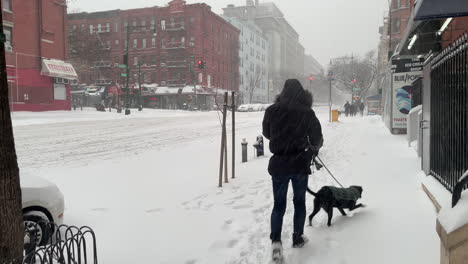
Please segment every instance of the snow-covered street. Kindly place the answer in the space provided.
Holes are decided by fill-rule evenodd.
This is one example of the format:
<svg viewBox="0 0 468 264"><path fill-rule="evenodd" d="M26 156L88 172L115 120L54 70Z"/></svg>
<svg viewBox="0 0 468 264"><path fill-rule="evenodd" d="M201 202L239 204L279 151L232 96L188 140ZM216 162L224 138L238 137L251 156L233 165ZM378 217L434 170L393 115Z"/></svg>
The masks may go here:
<svg viewBox="0 0 468 264"><path fill-rule="evenodd" d="M85 111L34 113L13 113L17 152L22 173L39 175L57 184L64 194L66 203L65 223L78 226L89 225L97 232L99 263L180 263L184 264L223 263L255 264L268 263L270 246L269 235L271 209L273 204L271 181L267 171L268 158L253 158L252 142L261 132L262 112L237 113L237 176L222 188L217 188L220 145L220 121L217 112L158 111L145 109L142 113L133 112L131 116ZM283 240L287 263L368 264L420 263L434 264L439 262L439 240L435 230L435 210L421 188L418 176L419 162L413 149L408 148L404 136L392 136L378 117L342 117L340 123L328 124L327 108L319 107L316 111L323 127L325 142L320 157L344 185L361 185L364 189L362 202L369 207L355 211L350 217L341 216L336 210L330 228L326 226L326 215L322 210L314 220L314 227L305 227L305 233L311 241L302 249L291 249L293 204L289 198L283 231ZM334 183L324 169L310 176L309 185L313 190ZM240 163L240 143L243 137L249 141L249 163ZM313 197L307 195L307 212L311 214Z"/></svg>

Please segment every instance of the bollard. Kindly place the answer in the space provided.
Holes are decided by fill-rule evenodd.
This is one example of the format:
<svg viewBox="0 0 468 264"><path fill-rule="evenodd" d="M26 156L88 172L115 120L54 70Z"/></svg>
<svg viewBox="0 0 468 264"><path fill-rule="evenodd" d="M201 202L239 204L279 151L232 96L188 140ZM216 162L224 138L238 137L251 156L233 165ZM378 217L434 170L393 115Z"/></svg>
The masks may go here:
<svg viewBox="0 0 468 264"><path fill-rule="evenodd" d="M255 144L253 145L256 150L256 157L259 157L264 156L264 147L263 136L259 135L256 140Z"/></svg>
<svg viewBox="0 0 468 264"><path fill-rule="evenodd" d="M242 144L242 163L246 163L247 161L247 149L248 143L245 138L242 141L241 146Z"/></svg>

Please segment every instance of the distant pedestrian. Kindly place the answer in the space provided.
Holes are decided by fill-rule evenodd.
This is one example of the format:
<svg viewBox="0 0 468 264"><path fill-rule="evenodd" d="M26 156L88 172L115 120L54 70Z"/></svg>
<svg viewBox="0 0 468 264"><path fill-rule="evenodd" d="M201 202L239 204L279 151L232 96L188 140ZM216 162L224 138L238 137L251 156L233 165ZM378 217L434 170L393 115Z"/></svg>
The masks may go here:
<svg viewBox="0 0 468 264"><path fill-rule="evenodd" d="M351 105L350 106L349 102L348 100L344 106L346 116L349 116L350 115Z"/></svg>
<svg viewBox="0 0 468 264"><path fill-rule="evenodd" d="M362 101L359 105L359 108L361 116L363 116L365 106L363 102Z"/></svg>
<svg viewBox="0 0 468 264"><path fill-rule="evenodd" d="M323 142L321 125L312 108L312 96L309 92L304 90L300 82L294 78L286 81L284 88L274 104L266 109L263 124L263 135L270 140L270 150L273 154L269 163L268 170L272 178L273 186L274 207L271 216L271 231L270 238L272 242L272 258L276 261L282 259L282 242L281 238L283 219L286 210L288 185L292 181L294 209L294 230L292 239L293 247L301 247L309 240L303 235L306 213L305 197L308 180L311 173L310 166L312 160L317 154Z"/></svg>

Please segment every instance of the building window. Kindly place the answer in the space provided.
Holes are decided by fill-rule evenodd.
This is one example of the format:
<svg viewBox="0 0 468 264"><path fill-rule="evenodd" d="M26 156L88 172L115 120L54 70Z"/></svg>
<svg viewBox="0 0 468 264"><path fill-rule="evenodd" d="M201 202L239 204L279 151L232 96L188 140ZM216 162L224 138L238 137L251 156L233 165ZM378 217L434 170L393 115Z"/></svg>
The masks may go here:
<svg viewBox="0 0 468 264"><path fill-rule="evenodd" d="M111 42L112 41L108 40L106 42L106 47L107 49L111 49Z"/></svg>
<svg viewBox="0 0 468 264"><path fill-rule="evenodd" d="M156 74L157 73L153 72L151 74L151 81L152 83L156 83Z"/></svg>
<svg viewBox="0 0 468 264"><path fill-rule="evenodd" d="M124 43L124 48L126 49L128 46L128 42L126 39Z"/></svg>
<svg viewBox="0 0 468 264"><path fill-rule="evenodd" d="M133 42L133 48L137 48L138 46L138 39L134 39Z"/></svg>
<svg viewBox="0 0 468 264"><path fill-rule="evenodd" d="M162 39L161 42L161 46L162 48L166 48L166 39Z"/></svg>
<svg viewBox="0 0 468 264"><path fill-rule="evenodd" d="M98 24L97 31L97 32L101 32L101 24Z"/></svg>
<svg viewBox="0 0 468 264"><path fill-rule="evenodd" d="M119 23L115 23L114 26L114 32L118 32L119 30L118 25L119 27Z"/></svg>
<svg viewBox="0 0 468 264"><path fill-rule="evenodd" d="M146 65L146 57L144 54L141 59L141 63L142 65Z"/></svg>
<svg viewBox="0 0 468 264"><path fill-rule="evenodd" d="M106 27L105 32L110 32L111 28L110 27L110 23L106 23Z"/></svg>
<svg viewBox="0 0 468 264"><path fill-rule="evenodd" d="M137 26L137 21L134 19L132 22L132 26L135 27Z"/></svg>
<svg viewBox="0 0 468 264"><path fill-rule="evenodd" d="M185 46L185 37L181 37L181 46Z"/></svg>
<svg viewBox="0 0 468 264"><path fill-rule="evenodd" d="M153 18L151 18L150 25L150 29L153 30L155 29L155 19Z"/></svg>
<svg viewBox="0 0 468 264"><path fill-rule="evenodd" d="M146 30L146 21L143 17L143 21L142 19L141 24L142 30Z"/></svg>
<svg viewBox="0 0 468 264"><path fill-rule="evenodd" d="M11 27L5 26L4 27L4 32L6 39L6 41L4 45L8 48L8 46L11 50L12 44L12 32L13 32Z"/></svg>
<svg viewBox="0 0 468 264"><path fill-rule="evenodd" d="M3 0L3 10L12 11L12 0Z"/></svg>
<svg viewBox="0 0 468 264"><path fill-rule="evenodd" d="M189 20L191 25L195 22L195 18L194 17L190 17L190 19Z"/></svg>
<svg viewBox="0 0 468 264"><path fill-rule="evenodd" d="M116 56L114 58L114 63L120 64L118 63L120 63L119 58L120 57Z"/></svg>
<svg viewBox="0 0 468 264"><path fill-rule="evenodd" d="M156 46L156 38L152 38L151 41L151 45L154 49Z"/></svg>
<svg viewBox="0 0 468 264"><path fill-rule="evenodd" d="M151 55L151 65L156 65L156 56L155 55Z"/></svg>
<svg viewBox="0 0 468 264"><path fill-rule="evenodd" d="M124 22L123 28L123 32L124 30L126 33L128 26L128 22Z"/></svg>
<svg viewBox="0 0 468 264"><path fill-rule="evenodd" d="M397 9L401 7L401 0L396 0L396 7Z"/></svg>
<svg viewBox="0 0 468 264"><path fill-rule="evenodd" d="M142 39L142 48L144 49L147 47L146 43L147 45L146 39Z"/></svg>
<svg viewBox="0 0 468 264"><path fill-rule="evenodd" d="M393 23L392 32L390 33L399 33L400 31L400 19L396 18Z"/></svg>
<svg viewBox="0 0 468 264"><path fill-rule="evenodd" d="M166 30L166 21L165 20L161 20L161 28L162 30Z"/></svg>
<svg viewBox="0 0 468 264"><path fill-rule="evenodd" d="M85 26L86 25L82 24L80 26L80 31L83 32L85 31Z"/></svg>
<svg viewBox="0 0 468 264"><path fill-rule="evenodd" d="M136 55L134 58L134 65L138 65L138 58Z"/></svg>
<svg viewBox="0 0 468 264"><path fill-rule="evenodd" d="M115 48L118 48L119 46L119 40L115 40Z"/></svg>
<svg viewBox="0 0 468 264"><path fill-rule="evenodd" d="M94 26L93 25L89 25L89 29L91 35L92 34L94 33Z"/></svg>

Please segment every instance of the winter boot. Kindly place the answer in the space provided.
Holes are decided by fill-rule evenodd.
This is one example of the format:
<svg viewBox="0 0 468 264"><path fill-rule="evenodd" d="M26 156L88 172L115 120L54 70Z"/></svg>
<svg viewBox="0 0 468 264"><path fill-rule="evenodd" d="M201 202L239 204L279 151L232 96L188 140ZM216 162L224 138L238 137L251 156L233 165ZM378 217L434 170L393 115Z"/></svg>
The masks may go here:
<svg viewBox="0 0 468 264"><path fill-rule="evenodd" d="M282 243L279 241L277 241L272 243L272 259L273 263L282 263L283 257L283 250Z"/></svg>
<svg viewBox="0 0 468 264"><path fill-rule="evenodd" d="M302 234L293 233L293 248L302 248L308 241L307 237Z"/></svg>

